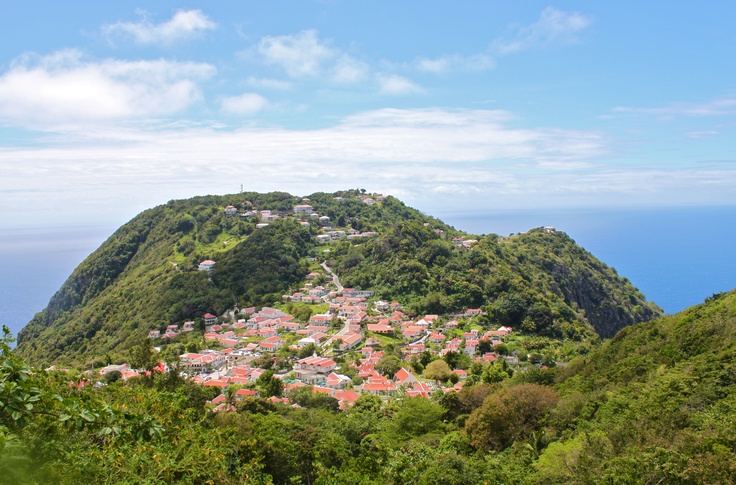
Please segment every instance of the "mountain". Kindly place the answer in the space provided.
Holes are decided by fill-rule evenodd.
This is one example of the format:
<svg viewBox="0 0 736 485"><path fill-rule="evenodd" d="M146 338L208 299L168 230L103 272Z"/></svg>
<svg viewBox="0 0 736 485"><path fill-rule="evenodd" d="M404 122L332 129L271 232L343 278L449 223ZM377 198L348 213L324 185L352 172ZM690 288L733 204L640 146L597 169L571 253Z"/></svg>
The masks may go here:
<svg viewBox="0 0 736 485"><path fill-rule="evenodd" d="M306 276L323 258L339 275L345 286L374 291L377 298L399 301L414 313L452 313L480 307L484 310L482 325L509 325L531 334L591 342L614 335L619 329L661 315L661 310L650 302L624 278L583 249L563 232L540 228L512 237L466 234L391 197L369 196L359 189L330 193L315 193L305 199L284 193L246 193L172 201L141 213L119 229L76 269L43 310L19 333L16 353L34 364L95 365L121 357L147 333L190 320L200 321L204 313L222 314L232 308L278 304L284 293L302 286ZM337 241L322 244L318 240L326 223L333 227ZM215 260L214 272L197 270L203 260Z"/></svg>

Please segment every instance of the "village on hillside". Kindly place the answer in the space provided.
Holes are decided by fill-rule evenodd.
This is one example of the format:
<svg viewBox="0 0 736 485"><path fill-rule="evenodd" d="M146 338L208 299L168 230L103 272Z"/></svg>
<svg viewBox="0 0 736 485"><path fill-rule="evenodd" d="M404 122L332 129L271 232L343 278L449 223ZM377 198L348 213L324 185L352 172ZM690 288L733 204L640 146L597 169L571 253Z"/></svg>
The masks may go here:
<svg viewBox="0 0 736 485"><path fill-rule="evenodd" d="M151 331L148 336L157 349L203 329L201 344L197 350L181 354L178 362L158 365L157 372L177 372L202 386L221 388L221 394L210 403L215 411L231 408L234 402L225 393L229 387L237 400L247 396L261 397L293 405L287 396L294 389L311 385L312 392L323 393L336 399L341 409L347 408L363 394L373 394L388 400L405 395L428 397L434 393L458 391L468 381L469 369L475 369L475 380L495 362L494 370L512 374L521 361L530 357L517 351L510 352L505 342L512 333L512 328L500 326L484 331L474 321L483 314L481 308L471 308L458 315L414 315L404 312L400 303L375 299L373 291L343 287L333 270L313 257L309 259L311 271L299 289L283 296L281 305L232 309L221 315L205 314L202 319ZM375 232L364 232L334 226L329 217L315 213L307 198L288 214L267 210L242 212L232 205L223 209L226 216L259 219L258 229L278 219L295 217L304 225L316 224L320 230L315 239L323 244L344 239L375 237ZM122 364L105 366L100 372L101 377L117 372L124 381L145 371ZM264 396L257 385L265 379L277 380L276 391ZM199 262L198 271L213 272L217 262L209 259ZM384 199L380 194L358 196L366 204L371 205ZM456 246L468 248L477 241L456 238L452 241ZM306 307L308 320L303 317Z"/></svg>

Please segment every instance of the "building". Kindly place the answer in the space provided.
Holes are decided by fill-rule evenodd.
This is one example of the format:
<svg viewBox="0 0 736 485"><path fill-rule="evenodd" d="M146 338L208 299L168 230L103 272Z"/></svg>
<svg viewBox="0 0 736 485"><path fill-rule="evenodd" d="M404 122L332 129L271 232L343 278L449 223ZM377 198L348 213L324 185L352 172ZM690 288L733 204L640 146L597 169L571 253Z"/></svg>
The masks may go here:
<svg viewBox="0 0 736 485"><path fill-rule="evenodd" d="M199 263L198 270L202 271L206 271L210 273L211 273L215 270L214 269L216 262L211 260L206 260Z"/></svg>
<svg viewBox="0 0 736 485"><path fill-rule="evenodd" d="M300 215L308 215L312 213L314 208L310 205L306 204L300 204L295 206L294 207L293 209L295 214Z"/></svg>

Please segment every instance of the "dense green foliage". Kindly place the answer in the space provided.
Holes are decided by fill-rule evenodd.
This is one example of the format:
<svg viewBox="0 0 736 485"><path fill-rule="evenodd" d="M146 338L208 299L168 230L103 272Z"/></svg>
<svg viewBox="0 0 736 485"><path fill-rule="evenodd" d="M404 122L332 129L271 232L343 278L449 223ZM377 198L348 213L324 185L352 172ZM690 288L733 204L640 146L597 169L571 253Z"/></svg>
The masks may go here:
<svg viewBox="0 0 736 485"><path fill-rule="evenodd" d="M646 301L643 295L626 280L574 243L572 239L560 232L547 233L539 228L511 238L501 238L495 235L481 237L470 249L453 245L447 233L437 233L431 225L427 226L412 220L400 220L375 239L357 244L343 243L331 256L346 286L375 289L379 297L405 302L417 313L445 314L482 306L486 313L485 323L510 326L532 333L579 340L589 339L596 334L611 338L619 328L661 315L661 310Z"/></svg>
<svg viewBox="0 0 736 485"><path fill-rule="evenodd" d="M211 196L171 202L144 212L119 229L74 271L48 304L19 334L17 352L32 363L95 366L123 359L138 340L152 330L164 330L167 325L197 320L208 312L218 316L234 307L269 305L280 301L284 292L299 288L309 270L306 257L327 258L346 286L375 290L378 297L399 301L416 313L452 313L482 306L486 313L480 324L487 326L509 325L527 333L592 343L627 325L652 318L660 313L627 281L578 246L563 233L548 233L538 230L509 238L483 236L469 249L452 242L472 237L410 208L391 196L370 206L360 200L361 191L353 190L333 194L315 193L308 198L317 213L328 216L341 230L372 231L378 236L316 245L316 225L302 226L292 210L302 199L283 193ZM223 209L233 204L239 212L264 210L279 211L285 218L256 230L256 219L225 215ZM197 270L197 264L208 258L216 261L214 274Z"/></svg>
<svg viewBox="0 0 736 485"><path fill-rule="evenodd" d="M469 484L484 483L536 484L665 483L671 484L732 483L736 466L736 292L714 296L705 303L676 315L628 327L586 356L550 370L531 368L491 383L467 384L460 392L438 393L429 398L399 396L389 402L364 394L347 412L335 412L335 402L304 387L291 393L306 409L297 409L258 398L244 398L232 412L211 413L204 404L215 394L169 373L115 382L102 388L72 386L81 376L32 370L3 343L0 358L0 476L15 483L272 483L276 484L389 483ZM269 389L270 374L258 385Z"/></svg>

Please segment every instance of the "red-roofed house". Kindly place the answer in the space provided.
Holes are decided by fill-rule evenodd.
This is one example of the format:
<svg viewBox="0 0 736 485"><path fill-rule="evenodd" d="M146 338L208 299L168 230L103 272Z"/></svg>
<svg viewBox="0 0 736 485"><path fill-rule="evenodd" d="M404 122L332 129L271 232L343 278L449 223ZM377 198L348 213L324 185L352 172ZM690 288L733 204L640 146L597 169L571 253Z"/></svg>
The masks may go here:
<svg viewBox="0 0 736 485"><path fill-rule="evenodd" d="M413 383L419 382L417 378L408 370L402 367L394 376L394 381L399 385L407 386Z"/></svg>

